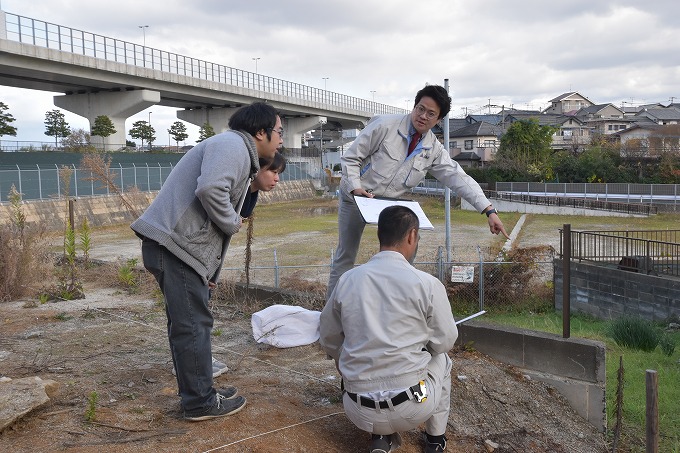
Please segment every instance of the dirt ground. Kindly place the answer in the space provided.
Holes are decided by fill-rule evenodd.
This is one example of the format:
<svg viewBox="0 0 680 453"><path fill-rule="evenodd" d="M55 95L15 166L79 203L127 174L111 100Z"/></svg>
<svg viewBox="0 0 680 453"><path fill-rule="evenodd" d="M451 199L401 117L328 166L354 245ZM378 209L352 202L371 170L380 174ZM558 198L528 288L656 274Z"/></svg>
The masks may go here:
<svg viewBox="0 0 680 453"><path fill-rule="evenodd" d="M354 427L343 414L338 376L332 361L326 360L317 343L285 350L255 343L243 300L227 300L214 307L213 355L229 365L230 371L216 379L216 386L236 385L247 400L247 406L236 415L193 424L182 420L165 331L166 318L159 301L100 283L85 281L85 299L38 304L34 299L0 303L0 376L15 378L35 376L59 382L59 390L49 403L0 433L0 452L102 452L314 452L319 451L349 453L368 451L370 436ZM451 408L448 431L449 452L484 452L487 439L499 445L495 452L521 452L590 453L607 451L604 436L575 413L553 388L525 377L520 371L472 351L456 349L450 354L453 358ZM127 228L127 233L99 234L91 257L110 262L139 257L139 243ZM402 434L404 444L398 451L406 453L423 452L422 427ZM93 423L85 420L89 398L95 391L98 396ZM240 243L234 243L229 253L242 255ZM256 244L264 249L273 246L265 239ZM278 238L281 245L292 238Z"/></svg>
<svg viewBox="0 0 680 453"><path fill-rule="evenodd" d="M197 423L182 421L164 330L165 314L155 301L127 294L113 288L87 288L84 300L37 305L23 301L3 303L0 333L0 375L15 378L35 376L59 382L59 393L47 404L0 434L0 451L13 452L59 451L78 452L111 451L175 452L179 451L270 452L367 452L370 437L354 427L343 414L337 373L331 361L326 360L317 343L285 350L255 343L247 316L223 306L216 313L216 327L221 334L213 336L213 354L230 365L230 371L216 379L216 385L235 385L248 401L246 408L234 416ZM499 444L498 452L605 452L603 436L573 411L559 394L542 383L526 379L520 372L474 352L453 351L452 406L448 431L450 452L483 452L485 439ZM421 429L403 434L405 444L399 451L406 453L422 451ZM85 422L88 398L95 391L99 397L93 423Z"/></svg>

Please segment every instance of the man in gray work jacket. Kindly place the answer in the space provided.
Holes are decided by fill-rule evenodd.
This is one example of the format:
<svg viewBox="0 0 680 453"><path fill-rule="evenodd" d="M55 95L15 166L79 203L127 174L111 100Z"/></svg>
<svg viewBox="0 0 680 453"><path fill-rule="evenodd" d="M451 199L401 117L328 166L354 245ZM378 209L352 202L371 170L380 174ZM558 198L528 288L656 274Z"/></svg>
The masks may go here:
<svg viewBox="0 0 680 453"><path fill-rule="evenodd" d="M213 318L208 305L210 289L215 286L232 235L238 232L241 226L240 203L249 189L252 180L259 170L259 157L271 160L282 143L283 131L280 118L272 106L260 102L238 109L228 121L231 130L206 139L187 152L171 172L152 204L130 227L142 238L142 255L145 268L154 275L165 298L168 337L185 419L192 421L199 421L236 413L246 405L246 399L238 395L235 387L214 389L211 346L211 333Z"/></svg>
<svg viewBox="0 0 680 453"><path fill-rule="evenodd" d="M419 184L428 172L474 206L478 211L487 215L490 231L495 234L502 233L507 237L503 224L477 182L473 179L452 159L431 130L450 110L451 100L445 88L435 85L427 85L416 94L413 112L407 115L384 115L373 117L342 157L342 177L340 185L338 216L338 244L335 254L328 284L327 297L331 293L339 277L354 266L365 224L353 198L355 196L398 198Z"/></svg>
<svg viewBox="0 0 680 453"><path fill-rule="evenodd" d="M390 206L380 213L378 223L379 252L366 263L345 273L339 280L320 316L320 344L326 353L334 359L344 384L343 402L346 415L360 429L372 434L371 453L386 453L400 446L399 431L410 430L425 422L427 453L444 452L446 447L445 433L450 409L451 361L447 353L453 346L458 334L445 288L438 279L411 266L418 244L419 218L406 206Z"/></svg>

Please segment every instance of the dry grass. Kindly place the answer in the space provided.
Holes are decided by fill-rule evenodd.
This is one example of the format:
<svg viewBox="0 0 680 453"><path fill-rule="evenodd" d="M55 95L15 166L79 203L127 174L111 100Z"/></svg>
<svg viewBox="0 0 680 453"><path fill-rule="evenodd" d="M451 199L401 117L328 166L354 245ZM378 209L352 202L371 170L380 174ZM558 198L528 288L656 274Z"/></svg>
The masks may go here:
<svg viewBox="0 0 680 453"><path fill-rule="evenodd" d="M21 197L12 184L9 197L12 207L12 214L10 220L0 226L0 301L5 301L27 296L37 294L36 282L41 281L42 277L47 274L50 266L50 259L46 251L46 237L45 230L41 225L27 226L21 202Z"/></svg>

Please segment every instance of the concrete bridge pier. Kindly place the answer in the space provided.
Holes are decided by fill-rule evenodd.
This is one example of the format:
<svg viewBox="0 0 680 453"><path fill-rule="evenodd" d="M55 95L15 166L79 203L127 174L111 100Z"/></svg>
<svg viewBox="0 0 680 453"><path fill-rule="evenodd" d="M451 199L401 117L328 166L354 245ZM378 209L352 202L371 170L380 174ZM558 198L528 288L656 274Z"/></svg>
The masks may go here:
<svg viewBox="0 0 680 453"><path fill-rule="evenodd" d="M191 109L181 110L177 112L177 117L182 120L194 125L201 126L209 122L217 134L228 130L228 122L231 116L239 108L221 107L219 108L211 108ZM283 146L287 148L300 148L301 146L303 133L316 128L320 126L322 121L327 122L326 117L320 116L310 116L308 117L282 117L282 124L285 131Z"/></svg>
<svg viewBox="0 0 680 453"><path fill-rule="evenodd" d="M287 148L301 148L302 144L302 135L306 132L318 128L323 124L327 124L327 117L323 116L310 116L308 117L290 117L282 119L285 131L284 146Z"/></svg>
<svg viewBox="0 0 680 453"><path fill-rule="evenodd" d="M177 118L200 127L207 123L211 125L215 131L215 133L220 133L229 130L228 125L229 119L238 108L236 107L221 107L217 108L206 108L181 110L177 111Z"/></svg>
<svg viewBox="0 0 680 453"><path fill-rule="evenodd" d="M91 129L94 125L94 122L97 116L104 115L109 116L117 132L107 137L92 136L91 141L96 146L103 146L105 150L115 149L125 146L126 140L125 122L127 118L153 105L160 103L160 92L149 90L133 90L135 91L103 92L54 96L54 104L58 107L89 119Z"/></svg>

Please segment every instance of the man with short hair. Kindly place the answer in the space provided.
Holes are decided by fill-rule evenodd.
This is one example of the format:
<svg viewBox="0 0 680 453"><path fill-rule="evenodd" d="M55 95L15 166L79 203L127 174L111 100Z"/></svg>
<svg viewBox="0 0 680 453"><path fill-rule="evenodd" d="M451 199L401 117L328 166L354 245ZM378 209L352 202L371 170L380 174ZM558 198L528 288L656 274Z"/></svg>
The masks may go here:
<svg viewBox="0 0 680 453"><path fill-rule="evenodd" d="M325 352L334 359L344 386L343 404L347 416L358 428L372 434L371 453L384 453L396 449L401 443L399 431L414 429L424 422L426 430L426 453L445 452L446 444L445 433L450 409L451 361L446 353L453 347L458 334L445 288L438 279L411 266L418 246L419 219L408 207L391 205L380 213L378 223L379 252L366 263L343 274L323 309L320 318L320 343Z"/></svg>
<svg viewBox="0 0 680 453"><path fill-rule="evenodd" d="M342 157L342 175L339 192L338 223L338 242L328 283L327 296L331 294L338 279L343 273L352 268L356 260L365 224L353 196L398 198L418 185L428 172L438 180L487 216L490 230L493 234L503 233L504 237L509 238L499 217L477 182L472 178L452 159L431 130L450 110L451 100L445 88L437 85L429 85L417 92L412 113L405 115L380 115L372 118Z"/></svg>
<svg viewBox="0 0 680 453"><path fill-rule="evenodd" d="M198 421L233 414L241 410L246 404L245 398L237 395L236 387L213 388L213 369L211 349L211 333L213 318L208 305L210 291L216 284L231 237L239 231L242 222L239 207L260 168L258 157L273 159L282 142L283 132L279 115L271 105L260 102L239 108L229 120L230 130L202 141L183 156L166 180L150 207L130 226L142 240L142 255L145 268L154 275L165 298L168 337L185 420Z"/></svg>

